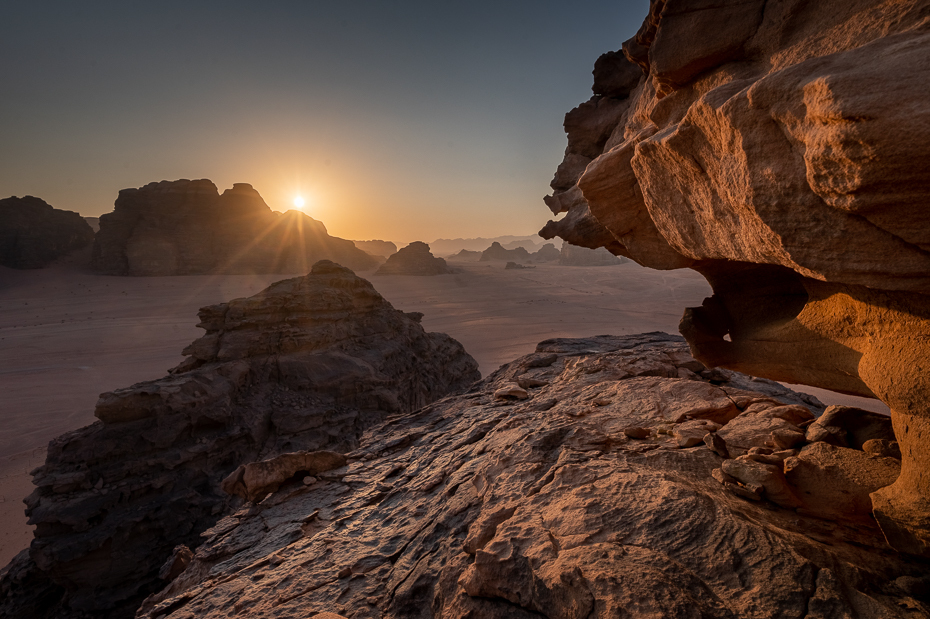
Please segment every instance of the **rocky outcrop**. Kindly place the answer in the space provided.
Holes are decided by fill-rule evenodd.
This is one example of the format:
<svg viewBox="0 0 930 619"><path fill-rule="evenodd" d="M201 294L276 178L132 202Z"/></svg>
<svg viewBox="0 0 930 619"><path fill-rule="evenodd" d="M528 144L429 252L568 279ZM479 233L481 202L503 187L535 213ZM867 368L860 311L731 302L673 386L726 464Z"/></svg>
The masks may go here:
<svg viewBox="0 0 930 619"><path fill-rule="evenodd" d="M42 268L59 257L90 244L94 238L93 230L78 213L56 209L40 199L32 196L13 197L0 200L0 265L18 269L29 269Z"/></svg>
<svg viewBox="0 0 930 619"><path fill-rule="evenodd" d="M464 394L445 398L411 415L391 419L366 431L345 465L305 480L293 479L263 501L244 506L209 530L186 570L140 608L138 618L286 617L324 610L355 618L458 617L506 618L555 617L827 617L900 618L930 614L926 562L889 551L880 530L858 501L875 478L886 478L897 462L818 442L770 465L757 450L744 460L724 459L700 440L683 448L681 437L699 426L725 428L746 416L762 415L804 425L822 410L818 402L766 380L706 368L690 356L682 339L660 333L637 336L545 341L531 354L506 365ZM737 461L742 468L762 467L759 495L714 471ZM852 511L838 514L821 499L842 496ZM853 476L836 463L857 457L860 467ZM779 490L797 495L798 506L785 506Z"/></svg>
<svg viewBox="0 0 930 619"><path fill-rule="evenodd" d="M397 252L397 247L393 242L381 240L370 240L366 241L353 241L356 247L374 256L378 257L387 258Z"/></svg>
<svg viewBox="0 0 930 619"><path fill-rule="evenodd" d="M684 315L681 328L697 357L709 365L880 399L889 405L904 464L897 483L872 495L875 513L896 549L930 555L930 383L924 361L930 354L930 213L924 206L930 195L925 169L930 161L930 107L924 94L930 86L930 5L924 0L853 0L842 4L798 2L655 0L638 34L595 64L594 97L565 116L568 146L545 203L564 216L541 231L587 247L602 247L657 269L691 267L706 276L715 295Z"/></svg>
<svg viewBox="0 0 930 619"><path fill-rule="evenodd" d="M562 245L558 263L563 266L610 266L623 263L625 259L616 256L612 254L607 250L603 248L592 249L584 247L575 246L567 242Z"/></svg>
<svg viewBox="0 0 930 619"><path fill-rule="evenodd" d="M555 245L551 243L545 243L538 251L534 252L531 256L532 261L537 262L552 262L560 259L561 255L561 251L555 247Z"/></svg>
<svg viewBox="0 0 930 619"><path fill-rule="evenodd" d="M406 246L390 257L377 271L375 275L405 275L428 276L446 274L451 273L446 263L442 258L434 257L430 251L429 245L423 242L415 241Z"/></svg>
<svg viewBox="0 0 930 619"><path fill-rule="evenodd" d="M452 337L423 331L418 318L396 310L365 281L339 265L322 260L305 276L278 282L254 296L203 308L199 315L206 334L185 349L186 360L166 377L101 395L95 411L99 422L51 441L46 463L34 473L35 492L27 499L27 513L37 529L30 550L18 557L0 583L0 617L129 617L145 595L163 586L157 574L177 545L197 548L200 533L241 504L240 494L254 500L275 486L268 478L290 466L298 479L328 469L339 453L355 449L362 430L393 415L409 413L480 378L476 363ZM249 464L293 452L313 452L296 463L264 465Z"/></svg>
<svg viewBox="0 0 930 619"><path fill-rule="evenodd" d="M500 243L495 241L486 249L482 253L479 261L526 261L530 259L531 255L524 247L518 247L514 249L506 249Z"/></svg>
<svg viewBox="0 0 930 619"><path fill-rule="evenodd" d="M506 263L504 269L506 270L510 270L531 269L536 267L534 266L529 266L510 261Z"/></svg>
<svg viewBox="0 0 930 619"><path fill-rule="evenodd" d="M316 261L326 259L360 270L373 268L378 260L355 247L352 242L328 235L324 225L299 211L273 212L250 184L238 183L220 195L212 181L203 179L151 183L141 188L120 190L113 212L101 216L93 248L92 265L100 273L115 275L178 275L224 273L306 273Z"/></svg>

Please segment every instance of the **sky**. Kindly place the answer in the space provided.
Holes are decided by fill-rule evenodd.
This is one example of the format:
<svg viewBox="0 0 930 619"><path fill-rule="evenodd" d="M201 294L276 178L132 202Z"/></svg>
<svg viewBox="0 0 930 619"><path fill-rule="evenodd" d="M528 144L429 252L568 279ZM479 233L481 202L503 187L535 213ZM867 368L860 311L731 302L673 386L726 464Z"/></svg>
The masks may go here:
<svg viewBox="0 0 930 619"><path fill-rule="evenodd" d="M34 195L59 208L94 217L111 211L119 190L162 180L210 178L222 191L238 181L252 184L275 211L291 209L296 195L305 198L304 212L324 222L331 234L357 240L380 238L405 243L414 240L535 233L552 215L541 201L567 144L561 125L565 112L591 97L591 70L599 54L616 49L637 31L648 10L648 0L583 1L389 1L122 2L6 1L0 23L0 197Z"/></svg>

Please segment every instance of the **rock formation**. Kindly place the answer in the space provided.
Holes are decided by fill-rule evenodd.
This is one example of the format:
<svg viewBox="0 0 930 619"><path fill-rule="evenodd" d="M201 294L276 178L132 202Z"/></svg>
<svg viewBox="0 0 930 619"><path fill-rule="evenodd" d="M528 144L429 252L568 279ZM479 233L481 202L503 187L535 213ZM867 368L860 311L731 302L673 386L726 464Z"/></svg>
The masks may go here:
<svg viewBox="0 0 930 619"><path fill-rule="evenodd" d="M723 370L709 370L690 356L681 338L659 334L636 336L544 341L532 354L508 364L464 394L445 398L411 415L393 418L366 431L344 466L286 483L263 501L245 505L210 529L184 571L141 606L139 618L302 617L323 610L351 618L464 617L498 618L563 617L707 617L724 618L823 617L900 618L930 614L926 562L890 551L869 513L868 490L897 472L898 461L820 442L780 449L757 447L725 459L707 445L735 423L748 441L774 444L787 428L810 423L820 403L770 382ZM855 460L855 473L843 464Z"/></svg>
<svg viewBox="0 0 930 619"><path fill-rule="evenodd" d="M376 271L375 275L405 275L428 276L446 274L451 273L446 263L442 258L434 257L428 244L416 240L403 248L393 255Z"/></svg>
<svg viewBox="0 0 930 619"><path fill-rule="evenodd" d="M417 316L397 311L367 282L335 263L320 261L307 276L277 282L254 296L203 308L199 315L206 334L185 349L186 360L166 377L101 395L94 414L101 421L53 440L45 464L34 473L35 492L27 499L29 517L36 530L32 547L15 559L0 583L0 617L129 617L144 596L162 586L157 574L178 544L196 549L200 534L243 501L221 491L221 482L241 466L289 452L349 451L356 448L361 431L391 416L411 412L480 378L475 361L448 335L424 332ZM255 499L256 483L263 476L252 467L223 485L232 489L240 479L246 496ZM299 462L293 472L300 477L315 474L332 456L310 456Z"/></svg>
<svg viewBox="0 0 930 619"><path fill-rule="evenodd" d="M500 243L495 241L486 249L482 253L479 261L525 261L529 260L531 256L529 252L521 246L514 249L506 249Z"/></svg>
<svg viewBox="0 0 930 619"><path fill-rule="evenodd" d="M154 182L138 189L120 190L113 212L100 216L100 229L95 238L92 260L93 267L101 273L115 275L177 275L223 273L306 273L317 260L328 259L355 269L373 268L377 263L376 259L359 249L350 241L330 236L322 223L299 211L273 212L249 184L238 183L220 195L212 181L204 179Z"/></svg>
<svg viewBox="0 0 930 619"><path fill-rule="evenodd" d="M478 251L474 251L463 249L457 253L446 257L448 260L476 262L480 260L482 252Z"/></svg>
<svg viewBox="0 0 930 619"><path fill-rule="evenodd" d="M556 248L554 244L550 243L546 243L537 251L531 255L531 260L535 262L552 262L560 259L562 254L560 250Z"/></svg>
<svg viewBox="0 0 930 619"><path fill-rule="evenodd" d="M56 209L40 199L32 196L13 197L0 200L0 265L20 269L32 269L44 267L59 257L90 244L94 238L94 232L78 213Z"/></svg>
<svg viewBox="0 0 930 619"><path fill-rule="evenodd" d="M709 365L880 399L889 405L904 464L898 481L872 495L875 516L895 549L930 556L930 379L926 367L930 337L930 212L924 207L930 196L930 106L925 95L930 87L930 4L925 0L852 0L844 3L654 0L638 34L595 64L594 97L565 116L568 146L545 203L564 218L547 224L540 234L589 247L602 247L657 269L691 267L706 276L715 295L684 315L681 327L696 357Z"/></svg>
<svg viewBox="0 0 930 619"><path fill-rule="evenodd" d="M610 266L623 263L625 259L615 256L607 250L603 248L593 249L577 246L567 242L562 245L558 263L563 266Z"/></svg>
<svg viewBox="0 0 930 619"><path fill-rule="evenodd" d="M366 241L353 241L356 247L376 257L381 257L385 259L397 252L397 247L393 242L381 240L370 240Z"/></svg>

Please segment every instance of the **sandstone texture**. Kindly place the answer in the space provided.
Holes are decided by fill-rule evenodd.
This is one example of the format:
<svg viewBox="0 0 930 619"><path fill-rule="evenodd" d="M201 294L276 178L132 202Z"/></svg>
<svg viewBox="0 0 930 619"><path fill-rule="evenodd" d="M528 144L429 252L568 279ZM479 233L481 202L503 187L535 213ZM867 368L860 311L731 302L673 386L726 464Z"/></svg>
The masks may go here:
<svg viewBox="0 0 930 619"><path fill-rule="evenodd" d="M389 257L385 263L376 271L375 275L404 275L427 276L447 274L452 272L448 267L444 259L436 257L431 253L429 245L416 240Z"/></svg>
<svg viewBox="0 0 930 619"><path fill-rule="evenodd" d="M158 575L178 545L196 550L203 532L247 500L259 500L292 476L298 479L322 474L345 463L343 453L356 449L363 430L387 418L412 412L481 378L476 363L455 340L443 334L424 332L417 317L396 310L365 280L333 262L321 261L305 276L278 282L254 296L203 308L199 314L205 334L185 349L186 360L166 377L101 395L95 413L100 422L52 440L45 465L34 471L35 491L26 501L36 536L29 550L19 554L0 579L0 617L130 617L145 596L165 585Z"/></svg>
<svg viewBox="0 0 930 619"><path fill-rule="evenodd" d="M397 247L393 242L381 240L370 240L366 241L353 241L356 247L376 257L380 257L385 259L398 251Z"/></svg>
<svg viewBox="0 0 930 619"><path fill-rule="evenodd" d="M0 266L22 269L42 268L59 257L90 244L94 238L94 231L78 213L56 209L40 199L32 196L13 197L0 200Z"/></svg>
<svg viewBox="0 0 930 619"><path fill-rule="evenodd" d="M559 264L563 266L608 266L620 264L626 260L612 254L607 250L603 248L592 249L584 247L576 246L566 242L562 247L559 258Z"/></svg>
<svg viewBox="0 0 930 619"><path fill-rule="evenodd" d="M482 253L479 261L528 261L532 255L522 246L511 249L504 248L500 243L495 241L486 249Z"/></svg>
<svg viewBox="0 0 930 619"><path fill-rule="evenodd" d="M926 172L930 157L930 3L925 0L851 0L845 3L747 0L654 0L638 34L595 63L593 97L565 115L568 146L545 203L562 219L549 222L540 234L590 248L601 247L656 269L693 268L708 278L715 295L684 314L681 330L702 362L787 382L807 384L884 401L890 407L904 465L897 483L872 495L876 516L893 545L903 551L930 555L930 380L925 361L930 355L930 186Z"/></svg>
<svg viewBox="0 0 930 619"><path fill-rule="evenodd" d="M412 414L393 416L365 431L344 465L305 479L291 479L262 501L247 503L208 530L185 570L140 606L138 618L305 617L328 613L355 618L705 617L710 618L837 617L883 618L924 617L930 615L930 578L925 560L891 551L870 513L868 494L879 483L890 483L901 464L896 460L822 442L800 444L793 449L758 448L726 460L701 441L681 443L684 434L715 436L747 415L778 419L793 426L809 424L823 408L816 400L767 381L724 370L709 370L691 356L682 338L654 333L636 336L544 341L533 354L513 361L462 394L446 397ZM773 431L760 425L758 442L773 442Z"/></svg>
<svg viewBox="0 0 930 619"><path fill-rule="evenodd" d="M350 241L330 236L322 223L295 209L281 213L273 212L249 184L238 183L221 194L210 180L157 181L138 189L120 190L113 212L101 216L92 254L92 266L99 272L112 275L163 275L269 273L306 273L315 262L326 259L360 270L372 268L378 263L376 259L358 248Z"/></svg>

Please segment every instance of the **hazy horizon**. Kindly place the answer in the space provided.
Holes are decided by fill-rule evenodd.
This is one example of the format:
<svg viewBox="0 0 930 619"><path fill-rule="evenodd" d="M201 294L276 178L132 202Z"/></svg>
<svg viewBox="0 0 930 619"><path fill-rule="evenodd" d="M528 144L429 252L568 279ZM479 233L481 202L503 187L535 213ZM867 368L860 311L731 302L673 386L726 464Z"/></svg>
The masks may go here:
<svg viewBox="0 0 930 619"><path fill-rule="evenodd" d="M538 230L550 216L542 201L567 142L560 126L565 112L590 97L591 69L599 54L616 49L637 30L649 7L645 0L633 2L538 3L512 2L448 6L425 2L322 4L281 2L252 6L245 3L72 4L61 2L9 6L0 29L0 111L4 117L0 197L34 195L59 208L95 217L111 211L119 190L162 180L210 178L221 191L239 181L252 184L273 210L287 211L298 194L306 199L304 210L340 238L400 240L488 237Z"/></svg>

